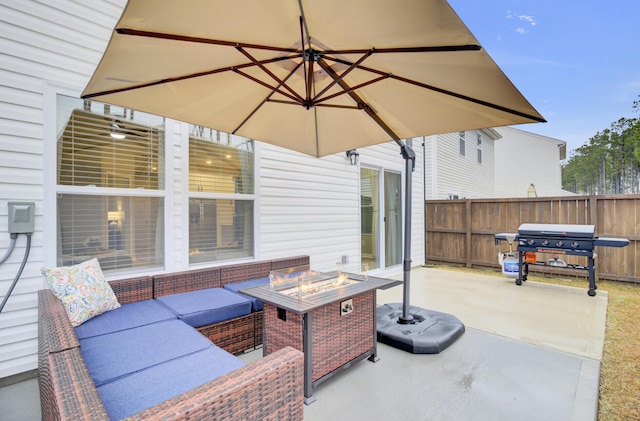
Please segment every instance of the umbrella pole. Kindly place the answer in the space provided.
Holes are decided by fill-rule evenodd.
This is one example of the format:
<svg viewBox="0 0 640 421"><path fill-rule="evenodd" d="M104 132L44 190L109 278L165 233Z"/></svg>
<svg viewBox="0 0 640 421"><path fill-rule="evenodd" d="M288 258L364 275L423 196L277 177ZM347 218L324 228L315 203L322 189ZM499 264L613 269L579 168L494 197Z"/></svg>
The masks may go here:
<svg viewBox="0 0 640 421"><path fill-rule="evenodd" d="M403 314L398 318L398 323L403 324L410 324L414 322L414 317L409 313L410 297L410 281L411 259L411 240L412 200L412 174L415 169L415 153L412 148L405 143L401 143L401 154L405 160L405 229L404 242L403 265Z"/></svg>
<svg viewBox="0 0 640 421"><path fill-rule="evenodd" d="M376 331L378 341L399 349L416 354L437 354L454 342L464 333L465 328L461 321L452 315L416 307L411 307L413 314L410 313L410 295L411 245L411 231L412 173L415 168L415 154L411 147L399 140L395 140L401 146L401 154L405 160L406 165L405 206L405 225L403 271L404 278L403 287L403 303L386 304L379 307L376 312ZM400 307L402 307L402 313L400 316Z"/></svg>

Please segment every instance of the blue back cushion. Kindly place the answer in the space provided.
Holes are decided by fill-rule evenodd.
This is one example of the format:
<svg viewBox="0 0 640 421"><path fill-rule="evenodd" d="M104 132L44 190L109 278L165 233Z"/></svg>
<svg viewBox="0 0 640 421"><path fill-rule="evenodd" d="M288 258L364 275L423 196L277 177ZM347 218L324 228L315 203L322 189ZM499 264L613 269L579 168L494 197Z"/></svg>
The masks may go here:
<svg viewBox="0 0 640 421"><path fill-rule="evenodd" d="M148 368L98 387L98 392L111 419L117 420L130 416L206 383L245 365L243 361L214 345L210 348Z"/></svg>
<svg viewBox="0 0 640 421"><path fill-rule="evenodd" d="M252 304L252 311L258 311L262 310L264 305L263 302L257 299L238 292L239 290L253 287L262 285L269 284L269 278L267 277L265 278L253 279L251 280L240 282L228 284L225 285L224 288L250 300Z"/></svg>
<svg viewBox="0 0 640 421"><path fill-rule="evenodd" d="M158 303L154 299L124 304L119 308L99 315L87 321L74 329L78 339L82 339L134 328L162 321L172 320L176 320L177 316L166 308Z"/></svg>
<svg viewBox="0 0 640 421"><path fill-rule="evenodd" d="M171 320L152 324L99 336L84 339L80 341L80 349L94 383L99 386L122 377L169 360L177 358L212 347L212 343L193 328L178 320Z"/></svg>
<svg viewBox="0 0 640 421"><path fill-rule="evenodd" d="M212 288L177 294L168 295L157 298L156 300L166 306L177 315L179 319L194 327L204 326L246 315L251 312L251 302L250 300L222 288Z"/></svg>

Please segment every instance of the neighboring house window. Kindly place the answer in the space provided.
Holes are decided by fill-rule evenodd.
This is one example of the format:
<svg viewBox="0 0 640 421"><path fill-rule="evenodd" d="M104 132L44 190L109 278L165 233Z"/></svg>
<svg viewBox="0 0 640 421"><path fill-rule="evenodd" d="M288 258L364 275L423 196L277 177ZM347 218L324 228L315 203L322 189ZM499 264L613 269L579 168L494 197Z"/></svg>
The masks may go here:
<svg viewBox="0 0 640 421"><path fill-rule="evenodd" d="M253 140L205 128L191 125L189 133L189 263L209 262L254 256L254 145Z"/></svg>
<svg viewBox="0 0 640 421"><path fill-rule="evenodd" d="M477 133L477 162L480 164L482 164L482 135L481 133Z"/></svg>
<svg viewBox="0 0 640 421"><path fill-rule="evenodd" d="M465 133L466 132L462 131L460 132L459 133L459 152L461 156L465 156L466 152L466 148Z"/></svg>
<svg viewBox="0 0 640 421"><path fill-rule="evenodd" d="M164 118L111 105L57 95L57 156L56 163L57 247L57 264L62 265L76 264L94 257L98 258L104 273L164 266L164 141Z"/></svg>

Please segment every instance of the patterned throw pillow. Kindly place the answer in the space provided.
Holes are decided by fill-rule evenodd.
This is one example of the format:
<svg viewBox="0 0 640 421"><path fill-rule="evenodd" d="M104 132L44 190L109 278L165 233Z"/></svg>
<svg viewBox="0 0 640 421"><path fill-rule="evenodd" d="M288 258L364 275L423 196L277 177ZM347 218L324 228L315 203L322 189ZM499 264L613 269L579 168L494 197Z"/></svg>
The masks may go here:
<svg viewBox="0 0 640 421"><path fill-rule="evenodd" d="M41 272L45 277L52 291L61 301L73 326L78 326L95 316L120 307L114 292L106 281L97 259L95 258L73 266L53 268L41 267Z"/></svg>

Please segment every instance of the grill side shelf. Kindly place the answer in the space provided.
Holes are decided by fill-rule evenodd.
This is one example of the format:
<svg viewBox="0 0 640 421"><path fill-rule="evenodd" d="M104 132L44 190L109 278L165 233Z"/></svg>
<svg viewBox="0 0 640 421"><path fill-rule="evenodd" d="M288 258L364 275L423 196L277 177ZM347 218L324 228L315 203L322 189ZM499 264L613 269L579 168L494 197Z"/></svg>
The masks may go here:
<svg viewBox="0 0 640 421"><path fill-rule="evenodd" d="M594 241L594 246L613 247L627 247L630 243L629 239L619 238L598 237Z"/></svg>

